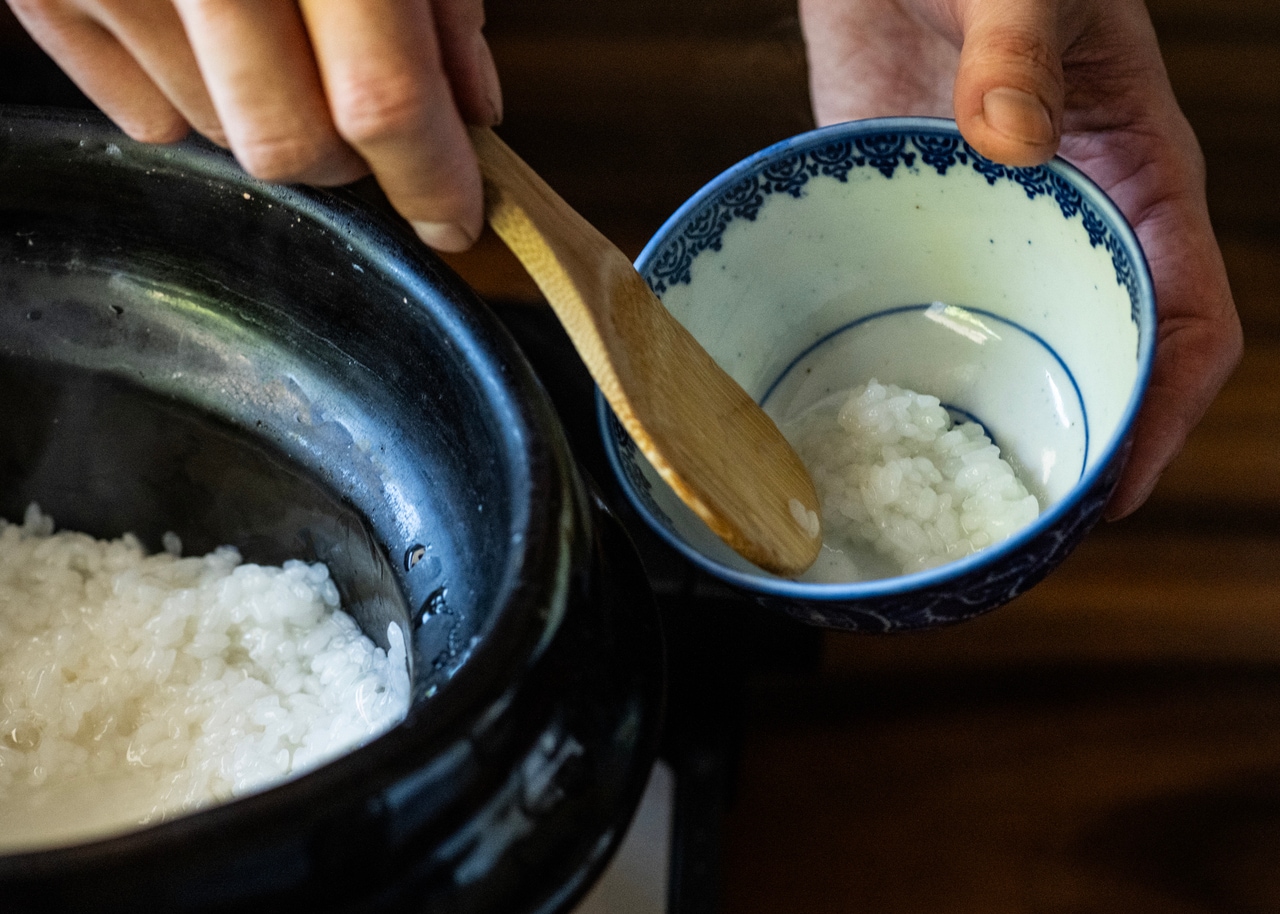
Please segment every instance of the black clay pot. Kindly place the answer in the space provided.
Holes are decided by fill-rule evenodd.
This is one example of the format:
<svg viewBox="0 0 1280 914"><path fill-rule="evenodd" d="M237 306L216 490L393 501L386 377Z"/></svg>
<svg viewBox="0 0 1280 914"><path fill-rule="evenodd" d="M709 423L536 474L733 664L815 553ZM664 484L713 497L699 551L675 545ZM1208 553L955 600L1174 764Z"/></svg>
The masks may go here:
<svg viewBox="0 0 1280 914"><path fill-rule="evenodd" d="M411 633L414 701L406 721L382 738L293 782L165 824L76 847L0 856L0 908L16 911L392 910L521 912L562 910L589 884L627 824L654 756L662 690L661 644L648 588L628 542L585 493L546 397L502 327L460 281L396 225L339 193L266 185L247 178L223 153L198 143L156 148L131 143L100 119L11 109L0 114L0 514L15 519L34 500L63 527L105 536L132 530L154 548L165 530L178 532L189 554L231 542L251 561L278 563L289 556L328 562L351 613L385 647L388 621Z"/></svg>

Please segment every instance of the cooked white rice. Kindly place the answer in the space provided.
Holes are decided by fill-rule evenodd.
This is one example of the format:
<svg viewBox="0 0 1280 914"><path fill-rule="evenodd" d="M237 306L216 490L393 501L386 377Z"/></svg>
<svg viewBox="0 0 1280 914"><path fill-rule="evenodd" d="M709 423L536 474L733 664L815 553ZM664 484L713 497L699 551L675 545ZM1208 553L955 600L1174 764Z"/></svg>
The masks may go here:
<svg viewBox="0 0 1280 914"><path fill-rule="evenodd" d="M181 558L176 536L165 537L166 552L148 556L132 534L107 542L74 532L53 532L53 522L32 505L21 526L0 521L0 851L60 843L123 830L265 788L347 752L393 726L408 711L409 687L404 641L398 626L389 627L390 655L374 645L339 607L339 594L324 565L290 561L280 568L243 564L237 550L225 546L203 557Z"/></svg>
<svg viewBox="0 0 1280 914"><path fill-rule="evenodd" d="M954 423L937 398L872 381L866 385L828 397L782 428L814 478L822 508L824 547L818 561L803 579L827 582L862 580L915 572L949 562L1006 539L1038 516L1039 506L977 422Z"/></svg>

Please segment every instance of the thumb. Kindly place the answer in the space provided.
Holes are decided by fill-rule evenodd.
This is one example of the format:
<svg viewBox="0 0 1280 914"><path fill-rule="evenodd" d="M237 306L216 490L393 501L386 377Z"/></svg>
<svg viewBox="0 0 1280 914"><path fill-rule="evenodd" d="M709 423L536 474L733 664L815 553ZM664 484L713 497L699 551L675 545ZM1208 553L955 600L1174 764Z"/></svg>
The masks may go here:
<svg viewBox="0 0 1280 914"><path fill-rule="evenodd" d="M1044 163L1056 153L1060 137L1064 96L1061 31L1057 3L1047 0L973 0L965 6L963 18L963 43L953 92L957 125L967 141L982 155L1009 166L1029 166Z"/></svg>

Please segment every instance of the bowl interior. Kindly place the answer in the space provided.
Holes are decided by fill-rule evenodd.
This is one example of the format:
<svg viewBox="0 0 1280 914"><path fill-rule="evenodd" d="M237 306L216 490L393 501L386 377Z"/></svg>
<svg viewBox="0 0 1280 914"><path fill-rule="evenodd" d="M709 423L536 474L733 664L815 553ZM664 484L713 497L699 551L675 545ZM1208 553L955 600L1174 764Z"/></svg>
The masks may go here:
<svg viewBox="0 0 1280 914"><path fill-rule="evenodd" d="M780 424L830 395L874 379L938 396L955 416L979 420L1047 512L1081 490L1115 453L1135 412L1150 358L1151 294L1140 252L1118 212L1086 178L1059 160L1035 169L1008 169L977 156L944 121L896 121L845 125L816 131L766 150L715 180L671 219L641 256L638 266L673 314ZM616 466L644 512L678 544L717 570L764 576L716 539L635 453L609 434Z"/></svg>

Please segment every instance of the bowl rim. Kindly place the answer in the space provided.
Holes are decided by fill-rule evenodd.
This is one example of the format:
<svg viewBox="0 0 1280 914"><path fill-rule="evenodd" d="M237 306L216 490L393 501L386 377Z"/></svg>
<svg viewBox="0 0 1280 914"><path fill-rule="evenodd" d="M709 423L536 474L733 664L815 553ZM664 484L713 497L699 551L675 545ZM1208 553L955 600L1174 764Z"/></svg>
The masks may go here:
<svg viewBox="0 0 1280 914"><path fill-rule="evenodd" d="M1156 330L1155 294L1147 260L1129 222L1105 192L1077 167L1057 155L1041 167L1064 180L1093 207L1122 246L1133 267L1139 324L1136 377L1115 431L1101 444L1098 458L1081 475L1067 494L1008 539L957 560L923 571L865 581L833 583L812 583L774 576L762 570L745 571L714 560L671 531L666 523L654 517L644 499L638 497L622 465L610 432L611 410L601 391L596 392L597 419L611 468L632 506L661 538L697 567L726 582L761 595L827 602L842 602L896 596L940 586L1003 560L1064 521L1102 480L1112 464L1124 451L1148 385L1154 357ZM842 122L808 131L772 144L735 164L704 185L669 217L651 238L634 263L643 276L668 241L723 192L787 155L837 141L892 134L945 136L958 139L966 153L981 161L988 161L965 142L954 120L934 117L886 117Z"/></svg>

